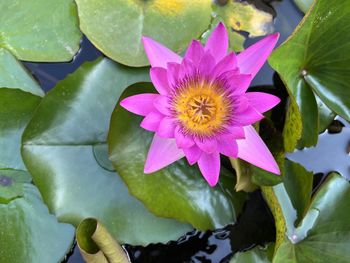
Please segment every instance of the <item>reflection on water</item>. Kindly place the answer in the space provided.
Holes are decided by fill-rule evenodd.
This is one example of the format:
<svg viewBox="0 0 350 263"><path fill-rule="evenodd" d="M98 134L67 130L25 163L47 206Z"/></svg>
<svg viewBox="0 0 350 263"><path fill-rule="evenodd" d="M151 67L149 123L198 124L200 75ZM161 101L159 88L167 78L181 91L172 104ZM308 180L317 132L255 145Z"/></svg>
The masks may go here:
<svg viewBox="0 0 350 263"><path fill-rule="evenodd" d="M291 160L299 163L305 167L306 169L315 173L320 173L327 174L332 171L336 171L342 175L350 181L350 157L349 153L350 135L350 128L344 127L340 133L332 134L327 131L320 135L316 147L307 148L301 151L296 151L293 153L287 155L287 158Z"/></svg>

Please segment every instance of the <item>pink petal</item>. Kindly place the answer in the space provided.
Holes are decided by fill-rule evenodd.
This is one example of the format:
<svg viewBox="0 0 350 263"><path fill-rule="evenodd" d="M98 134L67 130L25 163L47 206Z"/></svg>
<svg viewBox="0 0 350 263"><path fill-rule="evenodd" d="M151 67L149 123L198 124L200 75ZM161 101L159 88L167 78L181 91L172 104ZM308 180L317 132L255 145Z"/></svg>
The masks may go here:
<svg viewBox="0 0 350 263"><path fill-rule="evenodd" d="M185 56L186 59L190 59L195 65L198 65L201 58L204 54L204 49L201 43L197 40L193 40L187 50Z"/></svg>
<svg viewBox="0 0 350 263"><path fill-rule="evenodd" d="M263 65L272 51L275 46L277 42L279 37L279 33L275 33L266 37L248 48L242 52L237 56L238 66L241 73L247 74L251 74L253 79L257 73Z"/></svg>
<svg viewBox="0 0 350 263"><path fill-rule="evenodd" d="M150 147L144 169L144 173L149 174L147 173L152 173L159 170L184 157L183 151L176 146L175 139L171 139L161 138L155 134Z"/></svg>
<svg viewBox="0 0 350 263"><path fill-rule="evenodd" d="M189 77L195 75L196 71L196 68L192 61L186 58L184 58L180 67L179 72L179 80L181 80L185 78L185 77Z"/></svg>
<svg viewBox="0 0 350 263"><path fill-rule="evenodd" d="M227 130L229 134L227 134L231 136L235 139L244 139L245 137L245 135L243 127L237 126L229 126L231 127L226 127Z"/></svg>
<svg viewBox="0 0 350 263"><path fill-rule="evenodd" d="M212 187L216 185L218 181L220 172L220 156L218 152L216 152L211 154L203 153L198 161L198 165L201 172L203 176L209 184Z"/></svg>
<svg viewBox="0 0 350 263"><path fill-rule="evenodd" d="M236 71L227 71L219 76L219 78L225 80L225 81L233 95L240 95L246 92L247 88L248 89L252 79L251 75L247 74L239 74L238 75Z"/></svg>
<svg viewBox="0 0 350 263"><path fill-rule="evenodd" d="M235 136L225 135L224 136L220 136L218 140L218 151L224 155L230 157L237 158L238 150L238 148L236 140L234 137Z"/></svg>
<svg viewBox="0 0 350 263"><path fill-rule="evenodd" d="M167 138L174 138L175 123L173 118L172 118L167 117L163 118L159 124L157 131L157 135L160 137Z"/></svg>
<svg viewBox="0 0 350 263"><path fill-rule="evenodd" d="M168 63L167 66L168 67L167 74L168 80L171 87L171 88L175 88L177 86L179 78L180 66L180 64L174 63Z"/></svg>
<svg viewBox="0 0 350 263"><path fill-rule="evenodd" d="M212 71L211 75L214 77L212 78L214 78L228 71L234 71L238 76L239 72L239 71L237 67L237 59L235 53L231 52L230 54L226 56L218 63L217 64Z"/></svg>
<svg viewBox="0 0 350 263"><path fill-rule="evenodd" d="M138 115L145 116L155 109L153 103L159 96L158 94L146 93L144 94L140 94L128 97L124 99L120 102L120 105L127 110L133 113Z"/></svg>
<svg viewBox="0 0 350 263"><path fill-rule="evenodd" d="M247 110L234 114L233 121L234 125L239 126L237 125L244 126L249 125L261 120L262 119L265 117L253 107L249 105L246 109Z"/></svg>
<svg viewBox="0 0 350 263"><path fill-rule="evenodd" d="M245 94L245 95L251 105L252 106L261 113L263 113L271 109L275 106L280 102L280 99L277 97L273 95L267 93L257 92L249 92Z"/></svg>
<svg viewBox="0 0 350 263"><path fill-rule="evenodd" d="M280 175L280 171L278 166L272 155L267 147L258 134L252 126L244 126L245 134L246 138L241 140L237 140L238 148L238 157L252 164L270 172Z"/></svg>
<svg viewBox="0 0 350 263"><path fill-rule="evenodd" d="M210 76L211 72L215 65L215 60L211 53L210 52L206 52L203 57L202 57L198 66L198 69L201 74L201 75L206 76Z"/></svg>
<svg viewBox="0 0 350 263"><path fill-rule="evenodd" d="M175 133L174 134L178 147L183 149L192 147L195 143L193 139L189 136L188 135L184 135L179 126L178 125L175 129Z"/></svg>
<svg viewBox="0 0 350 263"><path fill-rule="evenodd" d="M198 147L203 151L210 154L217 151L217 140L214 138L207 139L195 138L195 142Z"/></svg>
<svg viewBox="0 0 350 263"><path fill-rule="evenodd" d="M182 58L177 54L161 44L152 39L148 37L143 36L142 39L145 51L152 67L158 67L167 68L167 63L172 62L181 63Z"/></svg>
<svg viewBox="0 0 350 263"><path fill-rule="evenodd" d="M192 165L196 163L199 159L201 156L203 151L199 149L200 148L195 145L189 148L184 148L183 150L187 159L189 164Z"/></svg>
<svg viewBox="0 0 350 263"><path fill-rule="evenodd" d="M167 74L167 70L163 68L160 68L154 67L150 69L150 74L151 80L158 92L163 95L167 95L171 90L169 84Z"/></svg>
<svg viewBox="0 0 350 263"><path fill-rule="evenodd" d="M153 101L153 104L156 109L163 114L167 116L171 116L172 114L171 109L171 105L168 97L167 96L163 96L159 95L157 99Z"/></svg>
<svg viewBox="0 0 350 263"><path fill-rule="evenodd" d="M152 111L144 118L140 125L143 129L150 131L157 131L159 124L164 117L165 116L156 111Z"/></svg>
<svg viewBox="0 0 350 263"><path fill-rule="evenodd" d="M208 39L205 47L205 51L209 50L212 55L215 56L216 61L220 61L227 53L229 41L227 32L225 27L223 23L219 23L215 30L212 32Z"/></svg>

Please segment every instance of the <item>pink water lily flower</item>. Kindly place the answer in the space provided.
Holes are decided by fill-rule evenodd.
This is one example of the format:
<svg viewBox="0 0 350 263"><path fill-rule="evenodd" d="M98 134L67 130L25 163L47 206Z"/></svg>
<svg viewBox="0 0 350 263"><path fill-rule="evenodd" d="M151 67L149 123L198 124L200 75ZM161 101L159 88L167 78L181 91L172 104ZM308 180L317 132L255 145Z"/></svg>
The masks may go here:
<svg viewBox="0 0 350 263"><path fill-rule="evenodd" d="M147 37L143 37L143 44L151 65L150 76L153 83L159 94L147 93L128 97L121 101L121 106L133 113L144 116L141 127L155 133L148 154L144 169L144 173L151 173L161 169L185 156L190 165L197 163L202 174L210 186L215 186L219 179L220 167L220 153L231 158L240 158L252 164L275 174L280 174L279 167L265 144L251 125L263 118L262 114L272 108L281 101L273 95L260 92L246 92L252 80L262 66L273 49L279 37L278 33L269 35L236 56L234 52L228 53L228 36L224 25L220 23L210 36L204 48L198 40L193 40L183 58L159 43Z"/></svg>

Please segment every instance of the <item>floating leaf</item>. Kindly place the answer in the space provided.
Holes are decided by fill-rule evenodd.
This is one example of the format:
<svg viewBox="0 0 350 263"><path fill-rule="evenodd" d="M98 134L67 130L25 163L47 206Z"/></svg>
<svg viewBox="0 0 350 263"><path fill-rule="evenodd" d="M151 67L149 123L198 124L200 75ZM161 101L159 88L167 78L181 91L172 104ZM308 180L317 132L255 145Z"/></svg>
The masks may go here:
<svg viewBox="0 0 350 263"><path fill-rule="evenodd" d="M235 51L239 51L243 50L244 36L236 32L248 32L250 37L263 36L272 33L274 29L273 24L273 15L256 7L252 4L245 1L227 0L224 4L220 4L219 1L213 1L213 10L216 16L217 16L224 22L227 27L231 29L229 32L230 41L230 45Z"/></svg>
<svg viewBox="0 0 350 263"><path fill-rule="evenodd" d="M135 82L148 79L148 69L132 69L114 63L107 59L99 59L93 62L84 64L74 73L61 82L45 96L23 135L23 143L22 154L26 165L50 209L62 222L66 222L76 225L85 218L94 217L103 223L118 241L133 244L146 244L150 242L163 242L176 238L191 229L189 225L183 224L171 219L158 218L152 214L135 198L128 193L128 189L118 175L105 168L107 160L100 161L108 154L100 152L105 148L99 149L99 158L96 160L96 146L106 142L110 116L124 88Z"/></svg>
<svg viewBox="0 0 350 263"><path fill-rule="evenodd" d="M79 43L81 38L81 34L78 27L78 18L75 4L73 0L12 0L10 1L0 1L0 48L5 48L12 52L18 59L30 61L45 61L49 62L60 61L70 61L79 49Z"/></svg>
<svg viewBox="0 0 350 263"><path fill-rule="evenodd" d="M266 248L258 246L251 249L247 251L241 252L236 253L232 259L231 259L230 263L271 263L270 256L273 256L271 255L270 255L273 248L273 247L272 243Z"/></svg>
<svg viewBox="0 0 350 263"><path fill-rule="evenodd" d="M29 92L35 95L42 96L44 95L44 93L36 82L30 74L28 74L22 64L8 51L6 49L0 48L0 88L19 88L24 91Z"/></svg>
<svg viewBox="0 0 350 263"><path fill-rule="evenodd" d="M262 189L264 195L275 219L276 225L276 236L275 253L283 242L285 238L286 233L289 234L293 232L295 228L294 226L301 220L310 202L311 197L313 176L298 164L286 160L284 168L284 174L283 183L277 185L272 187L264 186Z"/></svg>
<svg viewBox="0 0 350 263"><path fill-rule="evenodd" d="M0 168L9 168L21 170L25 170L20 153L22 132L32 116L34 111L40 102L41 98L32 94L16 89L0 88L0 145L1 149L0 154Z"/></svg>
<svg viewBox="0 0 350 263"><path fill-rule="evenodd" d="M29 174L23 171L9 170L0 170L0 227L1 231L0 240L0 257L2 262L20 263L24 262L29 263L36 263L40 262L51 263L61 262L72 246L74 235L74 229L71 225L58 223L56 218L50 214L47 208L43 203L39 192L34 185L30 183L31 179ZM6 196L8 197L12 194L11 198L7 200Z"/></svg>
<svg viewBox="0 0 350 263"><path fill-rule="evenodd" d="M151 211L157 215L171 218L175 218L181 221L190 223L195 227L202 230L212 229L222 227L230 223L235 222L237 214L240 211L245 195L236 193L233 188L235 181L234 177L227 173L223 167L220 177L220 181L216 187L210 187L201 174L197 166L191 166L183 159L169 166L151 174L144 174L144 164L149 147L153 137L152 133L140 128L141 117L135 115L118 106L112 114L110 132L108 137L108 141L110 148L110 157L117 171L126 183L131 193L142 201ZM123 97L146 92L151 93L155 91L152 85L135 85L130 87L124 92Z"/></svg>
<svg viewBox="0 0 350 263"><path fill-rule="evenodd" d="M194 0L190 1L184 0L155 0L151 1L135 0L130 1L120 0L76 0L78 8L81 29L95 46L99 48L102 52L111 58L123 64L133 66L144 66L149 64L144 51L141 39L142 36L148 36L167 46L171 49L180 52L184 51L191 39L197 38L209 27L211 16L211 0Z"/></svg>
<svg viewBox="0 0 350 263"><path fill-rule="evenodd" d="M126 252L115 240L110 234L106 228L99 222L95 219L91 218L87 218L82 221L79 225L77 229L77 242L81 253L84 259L88 263L103 263L101 262L110 263L130 263L128 256Z"/></svg>
<svg viewBox="0 0 350 263"><path fill-rule="evenodd" d="M275 50L269 60L270 64L280 75L287 87L290 93L294 98L298 104L298 110L303 122L302 146L310 146L315 144L317 141L318 122L318 116L324 113L317 114L315 110L315 93L328 108L349 121L350 119L350 91L349 87L350 79L350 71L348 66L350 62L350 26L347 22L347 19L350 15L350 2L338 0L332 2L325 0L318 0L313 6L290 38L285 43Z"/></svg>
<svg viewBox="0 0 350 263"><path fill-rule="evenodd" d="M335 262L344 263L350 261L350 253L349 249L350 243L350 214L348 210L350 199L350 183L337 174L332 173L327 180L316 193L302 222L294 231L283 243L278 250L274 260L275 263L313 262Z"/></svg>
<svg viewBox="0 0 350 263"><path fill-rule="evenodd" d="M283 132L284 147L287 152L293 152L296 147L298 143L298 142L302 135L302 121L300 112L298 108L298 106L294 98L290 98L290 103L287 110L286 115L285 123L284 127Z"/></svg>

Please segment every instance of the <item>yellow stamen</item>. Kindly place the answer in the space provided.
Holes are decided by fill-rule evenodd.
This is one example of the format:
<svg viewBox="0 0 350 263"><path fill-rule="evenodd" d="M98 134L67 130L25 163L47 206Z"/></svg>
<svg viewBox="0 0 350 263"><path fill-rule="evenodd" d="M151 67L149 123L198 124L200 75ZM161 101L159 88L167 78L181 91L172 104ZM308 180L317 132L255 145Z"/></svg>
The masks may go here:
<svg viewBox="0 0 350 263"><path fill-rule="evenodd" d="M214 135L217 132L223 130L228 120L231 113L232 106L230 101L222 88L220 83L196 79L192 79L184 82L177 90L174 96L173 104L175 113L175 117L179 120L184 131L194 135L202 137Z"/></svg>

